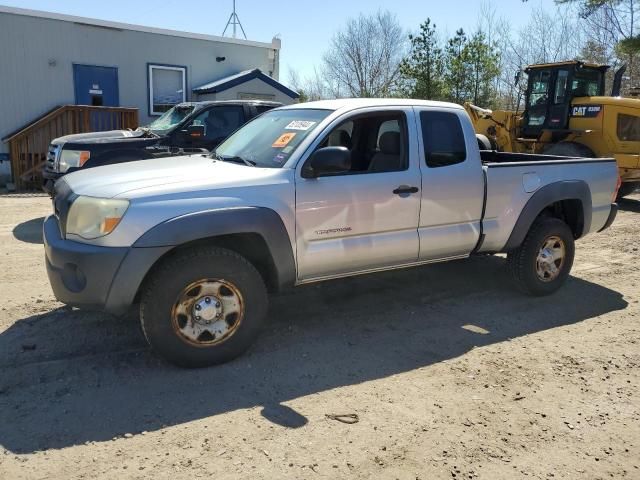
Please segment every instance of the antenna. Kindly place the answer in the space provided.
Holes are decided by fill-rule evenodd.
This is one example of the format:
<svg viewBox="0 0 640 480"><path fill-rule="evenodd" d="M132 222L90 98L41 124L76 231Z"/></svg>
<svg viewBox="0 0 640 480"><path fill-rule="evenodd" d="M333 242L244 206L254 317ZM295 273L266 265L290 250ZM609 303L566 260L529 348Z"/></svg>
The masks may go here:
<svg viewBox="0 0 640 480"><path fill-rule="evenodd" d="M233 0L233 10L230 16L226 26L222 34L223 38L227 30L231 24L233 28L233 38L237 38L237 26L239 26L246 41L247 37L239 18L236 12L236 0Z"/></svg>

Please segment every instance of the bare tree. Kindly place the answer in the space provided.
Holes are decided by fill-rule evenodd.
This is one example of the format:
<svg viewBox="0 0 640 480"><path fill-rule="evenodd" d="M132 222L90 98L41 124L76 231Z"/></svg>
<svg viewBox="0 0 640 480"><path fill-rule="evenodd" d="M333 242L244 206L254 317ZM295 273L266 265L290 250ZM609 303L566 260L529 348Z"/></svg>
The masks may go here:
<svg viewBox="0 0 640 480"><path fill-rule="evenodd" d="M557 0L562 3L577 3L581 5L580 14L584 21L588 41L582 53L583 59L609 64L615 67L622 63L627 63L627 75L623 84L623 92L627 93L629 88L636 85L640 76L640 35L638 35L638 23L640 19L640 0ZM610 83L613 72L609 72L608 80Z"/></svg>
<svg viewBox="0 0 640 480"><path fill-rule="evenodd" d="M355 97L376 97L391 96L396 93L399 74L399 67L407 48L406 36L396 17L388 11L381 11L372 15L361 14L358 18L349 20L343 29L335 34L323 59L323 70L330 85L330 89L335 96L349 95Z"/></svg>
<svg viewBox="0 0 640 480"><path fill-rule="evenodd" d="M513 31L508 22L503 19L497 20L492 16L485 13L481 18L481 25L489 22L488 17L495 24L493 37L500 52L501 68L501 75L499 79L499 103L502 108L517 109L523 99L522 93L526 82L526 75L519 76L519 83L515 83L515 75L529 64L554 62L579 58L584 42L582 31L579 27L580 21L575 8L571 6L559 6L551 10L546 10L539 6L533 8L529 22L517 31Z"/></svg>
<svg viewBox="0 0 640 480"><path fill-rule="evenodd" d="M313 74L303 77L294 69L289 69L288 80L289 86L300 94L299 102L313 101L331 98L337 98L333 94L329 84L325 80L324 76L315 66L314 69Z"/></svg>

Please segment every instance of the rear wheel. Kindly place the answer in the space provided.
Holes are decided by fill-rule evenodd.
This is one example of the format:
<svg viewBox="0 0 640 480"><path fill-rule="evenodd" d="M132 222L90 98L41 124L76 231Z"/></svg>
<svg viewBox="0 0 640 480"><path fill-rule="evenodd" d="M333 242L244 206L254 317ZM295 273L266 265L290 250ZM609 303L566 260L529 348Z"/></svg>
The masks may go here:
<svg viewBox="0 0 640 480"><path fill-rule="evenodd" d="M490 139L486 136L482 134L476 134L477 143L480 150L496 150Z"/></svg>
<svg viewBox="0 0 640 480"><path fill-rule="evenodd" d="M146 338L153 349L170 362L182 367L202 367L226 362L243 353L255 340L266 315L268 303L266 288L262 278L258 272L246 259L232 251L218 248L205 247L182 252L166 261L153 275L143 290L140 308L140 320Z"/></svg>
<svg viewBox="0 0 640 480"><path fill-rule="evenodd" d="M546 218L542 217L535 221L520 247L508 253L507 257L509 266L517 287L523 292L537 296L547 295L553 293L566 281L572 267L575 251L575 245L572 231L567 224L556 218Z"/></svg>

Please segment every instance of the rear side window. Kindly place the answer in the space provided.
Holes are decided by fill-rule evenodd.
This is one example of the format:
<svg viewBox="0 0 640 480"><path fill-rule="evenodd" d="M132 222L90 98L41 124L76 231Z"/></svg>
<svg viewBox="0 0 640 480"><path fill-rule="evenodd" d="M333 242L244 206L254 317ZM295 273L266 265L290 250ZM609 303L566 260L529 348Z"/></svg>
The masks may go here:
<svg viewBox="0 0 640 480"><path fill-rule="evenodd" d="M205 138L213 140L214 139L222 140L234 131L244 123L244 115L242 107L230 105L216 107L206 110L200 114L192 121L192 125L205 126Z"/></svg>
<svg viewBox="0 0 640 480"><path fill-rule="evenodd" d="M258 114L261 114L266 112L274 108L273 106L259 105L257 105L256 108Z"/></svg>
<svg viewBox="0 0 640 480"><path fill-rule="evenodd" d="M623 114L618 114L617 121L617 136L620 141L640 141L640 117Z"/></svg>
<svg viewBox="0 0 640 480"><path fill-rule="evenodd" d="M429 111L425 111L420 113L426 165L431 168L435 168L448 166L464 162L466 158L466 153L465 138L459 118L456 114L447 112Z"/></svg>

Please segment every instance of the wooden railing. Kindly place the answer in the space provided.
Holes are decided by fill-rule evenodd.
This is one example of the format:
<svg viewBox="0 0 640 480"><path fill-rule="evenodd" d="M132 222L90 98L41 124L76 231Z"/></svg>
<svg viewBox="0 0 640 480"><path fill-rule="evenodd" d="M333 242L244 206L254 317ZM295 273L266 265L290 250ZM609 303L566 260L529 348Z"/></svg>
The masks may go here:
<svg viewBox="0 0 640 480"><path fill-rule="evenodd" d="M121 129L136 129L138 125L138 108L132 108L81 106L82 105L65 105L55 109L5 139L9 147L13 178L17 189L21 190L34 188L39 189L42 181L41 171L46 161L49 145L52 140L59 137L72 134Z"/></svg>

